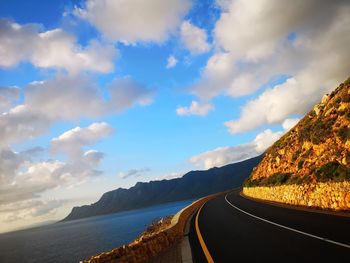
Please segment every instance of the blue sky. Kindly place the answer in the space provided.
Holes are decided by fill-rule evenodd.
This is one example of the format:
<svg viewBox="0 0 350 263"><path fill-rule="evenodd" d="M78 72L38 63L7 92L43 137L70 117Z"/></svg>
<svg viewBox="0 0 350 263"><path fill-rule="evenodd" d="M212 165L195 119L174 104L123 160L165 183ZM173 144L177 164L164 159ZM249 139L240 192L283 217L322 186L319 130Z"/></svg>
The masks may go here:
<svg viewBox="0 0 350 263"><path fill-rule="evenodd" d="M346 14L349 4L345 1L316 3L312 0L297 4L263 0L255 1L199 1L183 0L169 1L151 0L146 3L140 0L32 1L0 1L0 123L2 127L0 153L0 198L0 231L5 232L33 223L65 217L72 207L96 201L103 192L121 187L131 187L138 181L168 179L180 176L192 169L206 169L246 159L260 154L292 126L324 95L347 77L350 63L348 51L349 19ZM283 17L280 10L289 10Z"/></svg>

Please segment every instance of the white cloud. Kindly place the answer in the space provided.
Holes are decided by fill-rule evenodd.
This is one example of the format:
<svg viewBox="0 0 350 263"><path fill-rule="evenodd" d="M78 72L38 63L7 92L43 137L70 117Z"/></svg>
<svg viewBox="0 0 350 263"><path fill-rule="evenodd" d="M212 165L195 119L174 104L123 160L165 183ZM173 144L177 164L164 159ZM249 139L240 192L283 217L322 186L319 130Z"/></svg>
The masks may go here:
<svg viewBox="0 0 350 263"><path fill-rule="evenodd" d="M101 152L92 150L85 150L86 147L109 135L113 130L107 123L95 123L85 128L76 128L63 134L52 141L53 151L69 155L66 161L40 159L39 161L34 161L33 156L43 150L39 148L17 153L10 149L11 145L36 137L46 132L54 122L62 120L76 120L82 117L93 118L112 113L119 112L136 104L147 105L152 101L154 90L145 88L140 84L127 77L115 80L107 86L108 100L102 94L102 90L87 77L58 75L55 79L31 83L24 90L24 99L23 104L12 107L12 103L19 97L19 90L15 88L0 88L0 101L5 111L0 116L0 210L7 206L15 205L19 206L30 200L39 200L37 207L25 209L16 213L0 213L0 220L15 220L16 216L26 220L45 213L49 214L57 208L60 203L53 203L47 204L42 202L42 195L49 190L60 188L66 188L83 182L102 173L97 167L105 155Z"/></svg>
<svg viewBox="0 0 350 263"><path fill-rule="evenodd" d="M235 72L235 66L232 62L230 54L226 52L218 52L209 58L201 76L201 79L190 88L192 92L199 97L207 99L213 98L221 93L224 93L227 88L232 78L232 76Z"/></svg>
<svg viewBox="0 0 350 263"><path fill-rule="evenodd" d="M147 0L149 1L140 0L86 0L84 8L75 8L75 14L81 18L87 20L106 36L111 40L133 44L137 42L155 42L160 43L166 40L171 33L175 31L184 16L188 11L191 5L189 0Z"/></svg>
<svg viewBox="0 0 350 263"><path fill-rule="evenodd" d="M241 110L241 116L239 120L226 122L225 124L229 129L232 134L248 131L266 123L279 123L284 120L286 116L295 113L299 113L301 114L308 109L309 101L313 99L308 96L300 96L302 92L299 88L295 79L288 79L285 84L278 85L270 89L268 89L257 98L248 102ZM288 98L288 103L284 100Z"/></svg>
<svg viewBox="0 0 350 263"><path fill-rule="evenodd" d="M39 197L39 194L49 189L51 189L59 185L63 178L57 172L64 164L58 161L45 161L37 163L32 163L30 159L21 160L21 162L17 165L16 169L9 170L10 174L7 175L9 179L8 181L0 185L0 205L16 202L20 201ZM13 153L12 159L20 158L17 153Z"/></svg>
<svg viewBox="0 0 350 263"><path fill-rule="evenodd" d="M229 11L228 10L232 2L232 0L216 0L215 2L220 9L221 7L221 10L225 11Z"/></svg>
<svg viewBox="0 0 350 263"><path fill-rule="evenodd" d="M267 129L260 133L256 135L255 139L249 143L231 147L221 147L193 156L190 160L190 162L198 166L205 167L203 168L208 169L214 167L222 166L227 164L241 161L257 156L262 153L276 141L286 132L288 131L290 127L298 121L297 119L286 119L283 126L284 130L275 132L269 129Z"/></svg>
<svg viewBox="0 0 350 263"><path fill-rule="evenodd" d="M289 119L285 119L282 124L282 126L285 131L289 131L292 128L298 123L300 119L298 118L287 118Z"/></svg>
<svg viewBox="0 0 350 263"><path fill-rule="evenodd" d="M119 112L134 105L147 105L151 103L153 98L154 93L154 89L148 89L141 84L133 80L129 77L117 78L107 85L109 96L109 100L104 99L102 95L102 89L95 84L90 78L82 77L59 76L54 79L41 82L34 82L27 87L25 92L27 105L36 111L40 111L52 119L63 119L74 120L83 117L95 117L112 113Z"/></svg>
<svg viewBox="0 0 350 263"><path fill-rule="evenodd" d="M200 103L196 101L192 101L190 106L188 107L178 107L176 110L177 115L182 116L197 115L201 116L205 116L214 108L211 104L207 103L200 104Z"/></svg>
<svg viewBox="0 0 350 263"><path fill-rule="evenodd" d="M258 98L251 100L242 108L240 118L237 120L229 121L224 124L229 128L229 131L233 134L248 131L267 123L270 124L280 123L289 116L295 114L303 115L312 108L311 107L319 101L323 95L331 91L336 86L325 85L321 83L312 76L306 76L306 78L300 77L304 81L297 81L296 79L292 78L281 84L267 90L261 94ZM304 85L301 83L306 83L313 86Z"/></svg>
<svg viewBox="0 0 350 263"><path fill-rule="evenodd" d="M96 167L100 162L103 158L104 157L104 153L94 150L89 150L85 152L84 151L83 157L83 161L84 159L87 163L91 164L92 167Z"/></svg>
<svg viewBox="0 0 350 263"><path fill-rule="evenodd" d="M33 200L26 200L4 205L0 207L0 222L13 223L13 221L21 220L36 217L40 217L49 214L53 215L59 207L68 202L69 201L64 199L60 200L53 199L51 200L37 200L31 199Z"/></svg>
<svg viewBox="0 0 350 263"><path fill-rule="evenodd" d="M19 99L20 92L19 88L15 87L0 87L0 113L4 113L3 112L8 110L13 106L12 103L17 100Z"/></svg>
<svg viewBox="0 0 350 263"><path fill-rule="evenodd" d="M63 75L55 77L54 79L38 82L34 82L28 85L25 90L25 102L27 107L32 111L47 116L47 118L54 120L60 119L69 120L76 120L82 117L97 117L104 113L106 106L104 101L101 96L101 92L98 86L90 79L86 77L79 77L61 76Z"/></svg>
<svg viewBox="0 0 350 263"><path fill-rule="evenodd" d="M48 190L60 187L68 187L74 184L83 182L89 178L100 175L102 172L95 169L104 155L96 151L87 151L80 156L76 156L66 162L55 160L50 160L34 162L31 155L25 152L21 153L16 153L9 149L0 151L0 164L2 164L2 168L0 171L0 210L5 205L31 199L35 199L40 198L41 194Z"/></svg>
<svg viewBox="0 0 350 263"><path fill-rule="evenodd" d="M0 146L6 146L36 137L46 132L54 122L65 120L74 121L84 117L89 119L120 112L135 105L139 105L143 106L151 103L156 90L147 88L128 77L116 79L109 84L107 88L109 99L107 100L102 96L102 90L94 81L87 77L67 76L60 75L53 79L32 83L25 88L24 93L24 104L16 106L8 111L0 115Z"/></svg>
<svg viewBox="0 0 350 263"><path fill-rule="evenodd" d="M214 167L219 167L233 162L237 162L242 160L249 159L249 158L257 155L256 148L255 150L255 145L251 144L245 144L247 145L242 145L231 147L221 147L193 156L190 160L190 162L198 166L205 167L203 168L208 169Z"/></svg>
<svg viewBox="0 0 350 263"><path fill-rule="evenodd" d="M181 25L180 30L180 37L181 41L185 47L186 48L193 54L199 54L208 52L210 50L210 46L207 41L207 35L205 30L195 26L188 21L184 21Z"/></svg>
<svg viewBox="0 0 350 263"><path fill-rule="evenodd" d="M110 94L110 100L108 106L108 111L112 112L115 111L119 112L124 110L135 105L146 106L152 103L155 95L155 89L151 88L146 88L145 86L129 77L125 77L121 78L118 78L114 80L108 85L108 89Z"/></svg>
<svg viewBox="0 0 350 263"><path fill-rule="evenodd" d="M223 94L234 97L247 95L252 93L275 77L282 75L290 76L289 80L284 83L265 90L260 96L249 101L242 109L240 118L226 123L232 133L244 132L265 124L280 123L285 119L295 114L305 114L324 94L329 92L348 76L350 65L350 54L347 49L350 44L350 5L348 1L293 1L286 4L276 0L268 0L248 1L239 0L235 1L220 1L223 11L214 28L214 42L216 46L216 52L208 61L203 71L201 79L193 85L192 92L199 97L207 99Z"/></svg>
<svg viewBox="0 0 350 263"><path fill-rule="evenodd" d="M9 146L14 143L18 143L23 141L29 139L36 137L42 134L48 130L48 128L52 122L49 118L41 113L32 111L28 106L24 105L20 105L13 108L8 112L6 112L0 115L0 148Z"/></svg>
<svg viewBox="0 0 350 263"><path fill-rule="evenodd" d="M63 207L69 208L71 202L72 204L73 199L62 199L42 198L41 200L35 199L25 200L3 205L0 206L0 232L7 232L22 229L29 227L30 228L48 224L53 223L63 215L59 214Z"/></svg>
<svg viewBox="0 0 350 263"><path fill-rule="evenodd" d="M83 151L83 148L94 143L107 136L112 132L112 128L107 123L94 123L86 128L77 128L67 132L52 141L53 148L57 151L70 155L67 161L62 161L50 159L44 161L42 154L46 152L42 147L37 147L21 152L15 152L4 144L0 146L0 217L6 221L2 212L12 206L18 206L18 215L26 219L49 213L62 204L59 202L43 202L40 198L42 194L48 190L60 187L68 187L77 183L83 182L89 178L100 175L102 172L96 169L105 154L93 150ZM35 125L35 121L26 127L20 127L29 122L24 122L29 116L25 113L21 113L26 106L20 106L2 116L14 114L19 114L19 116L12 117L14 121L18 120L17 126L7 127L1 131L6 130L1 135L12 132L11 130L17 133L13 137L26 137L23 133L30 132L30 125ZM7 214L6 217L15 219L13 214ZM36 208L32 207L34 204L35 200ZM31 207L26 207L29 202ZM32 213L27 213L29 208ZM28 136L36 134L32 132Z"/></svg>
<svg viewBox="0 0 350 263"><path fill-rule="evenodd" d="M254 140L255 149L257 153L261 153L263 152L276 141L283 135L285 131L283 133L282 131L274 132L272 130L268 129L258 134Z"/></svg>
<svg viewBox="0 0 350 263"><path fill-rule="evenodd" d="M229 51L236 58L256 61L271 55L283 45L290 33L300 34L306 36L311 39L314 36L322 33L331 23L336 22L340 10L348 5L347 1L335 1L331 3L326 0L316 0L304 1L300 0L286 3L283 3L277 0L267 0L249 1L240 0L232 2L228 5L228 9L223 11L214 29L215 39L220 46Z"/></svg>
<svg viewBox="0 0 350 263"><path fill-rule="evenodd" d="M84 147L95 143L104 138L112 134L113 128L106 123L102 122L100 123L94 123L89 126L85 128L76 127L76 128L70 130L51 140L51 148L53 152L58 153L62 152L67 154L71 157L81 156L83 151ZM96 152L90 151L85 153L85 157L89 159L95 159Z"/></svg>
<svg viewBox="0 0 350 263"><path fill-rule="evenodd" d="M38 68L53 68L64 69L73 74L83 71L92 71L106 73L111 72L114 68L113 61L116 56L116 50L113 45L107 44L103 44L93 39L85 48L76 43L75 37L65 32L61 29L56 29L44 32L40 32L40 26L35 24L29 24L21 25L1 18L0 23L0 67L11 67L15 66L22 61L28 61Z"/></svg>
<svg viewBox="0 0 350 263"><path fill-rule="evenodd" d="M38 204L35 206L31 208L31 214L33 217L37 217L45 215L49 213L54 213L56 209L60 207L68 201L66 200L40 200Z"/></svg>
<svg viewBox="0 0 350 263"><path fill-rule="evenodd" d="M112 133L113 129L107 123L94 123L85 128L76 128L64 133L60 136L52 140L52 150L56 152L67 154L69 158L65 161L53 160L53 159L34 161L34 156L44 153L44 149L37 147L21 152L15 152L4 145L0 146L0 220L4 216L1 211L10 206L21 206L30 201L27 200L37 200L37 208L31 208L32 213L26 213L18 212L26 219L49 213L62 204L60 203L43 203L40 199L43 193L49 190L59 187L69 187L75 184L79 184L92 177L99 176L102 172L96 169L104 156L102 152L91 150L84 151L85 147L95 143ZM17 128L23 133L30 128ZM13 215L6 214L8 217L14 219ZM21 109L13 111L21 112ZM16 136L22 135L17 132ZM19 122L18 126L22 126Z"/></svg>
<svg viewBox="0 0 350 263"><path fill-rule="evenodd" d="M69 187L71 187L75 184L80 184L93 177L100 176L103 172L97 169L97 168L104 156L104 153L92 150L88 150L79 156L71 156L70 159L56 172L62 176L62 185L66 185L66 183L70 182Z"/></svg>
<svg viewBox="0 0 350 263"><path fill-rule="evenodd" d="M142 168L140 169L131 169L126 172L123 172L119 173L119 177L122 177L120 178L125 179L131 177L139 177L144 173L148 172L151 170L148 168Z"/></svg>
<svg viewBox="0 0 350 263"><path fill-rule="evenodd" d="M178 62L176 58L172 55L168 57L167 62L166 68L171 68L175 67Z"/></svg>
<svg viewBox="0 0 350 263"><path fill-rule="evenodd" d="M14 174L20 167L24 160L22 154L13 152L11 149L6 148L0 150L0 185L9 183L12 179L12 174Z"/></svg>

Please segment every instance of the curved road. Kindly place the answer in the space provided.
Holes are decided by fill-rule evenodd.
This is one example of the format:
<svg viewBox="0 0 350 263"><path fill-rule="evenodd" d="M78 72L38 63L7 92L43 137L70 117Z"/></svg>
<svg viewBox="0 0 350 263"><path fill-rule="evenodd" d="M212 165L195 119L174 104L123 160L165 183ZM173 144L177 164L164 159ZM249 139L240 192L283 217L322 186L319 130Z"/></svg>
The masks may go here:
<svg viewBox="0 0 350 263"><path fill-rule="evenodd" d="M235 190L227 195L222 195L206 203L192 219L190 229L189 237L194 262L205 262L213 260L215 262L237 262L241 261L250 262L350 262L350 217L331 215L285 208L250 200L240 196L239 190Z"/></svg>

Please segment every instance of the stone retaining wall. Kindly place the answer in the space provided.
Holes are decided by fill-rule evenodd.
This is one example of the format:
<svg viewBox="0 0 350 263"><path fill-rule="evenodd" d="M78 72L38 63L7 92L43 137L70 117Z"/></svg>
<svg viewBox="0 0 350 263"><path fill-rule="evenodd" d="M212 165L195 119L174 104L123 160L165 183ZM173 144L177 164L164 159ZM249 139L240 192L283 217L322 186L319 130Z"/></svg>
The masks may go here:
<svg viewBox="0 0 350 263"><path fill-rule="evenodd" d="M215 194L200 199L183 209L174 216L169 227L160 232L157 233L152 236L142 236L130 244L96 255L87 260L81 261L84 263L131 263L139 263L148 262L164 251L182 240L186 223L189 217L206 202L220 194Z"/></svg>
<svg viewBox="0 0 350 263"><path fill-rule="evenodd" d="M340 210L350 210L350 182L344 181L346 182L333 182L298 185L286 185L267 187L243 187L243 193L247 196L260 199L279 202L287 204L321 208L325 209Z"/></svg>

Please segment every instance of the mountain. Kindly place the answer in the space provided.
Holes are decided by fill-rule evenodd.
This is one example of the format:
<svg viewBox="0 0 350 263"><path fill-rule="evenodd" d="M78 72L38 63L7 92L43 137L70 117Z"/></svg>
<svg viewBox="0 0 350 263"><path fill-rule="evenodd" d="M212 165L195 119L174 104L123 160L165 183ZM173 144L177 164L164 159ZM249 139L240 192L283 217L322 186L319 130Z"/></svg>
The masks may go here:
<svg viewBox="0 0 350 263"><path fill-rule="evenodd" d="M261 156L244 161L224 166L219 168L215 167L208 170L200 171L190 171L182 177L170 180L153 181L146 183L139 182L134 186L129 189L120 188L103 194L99 201L90 205L86 205L79 207L74 207L69 215L61 221L74 220L87 217L112 213L144 207L163 203L196 198L237 187L241 186L243 181L248 177L252 170L261 160Z"/></svg>
<svg viewBox="0 0 350 263"><path fill-rule="evenodd" d="M298 124L276 142L265 152L264 157L251 176L245 183L246 187L262 186L285 185L293 185L339 182L350 181L350 78L331 93L324 96L321 102L314 107ZM335 191L339 193L340 189Z"/></svg>

